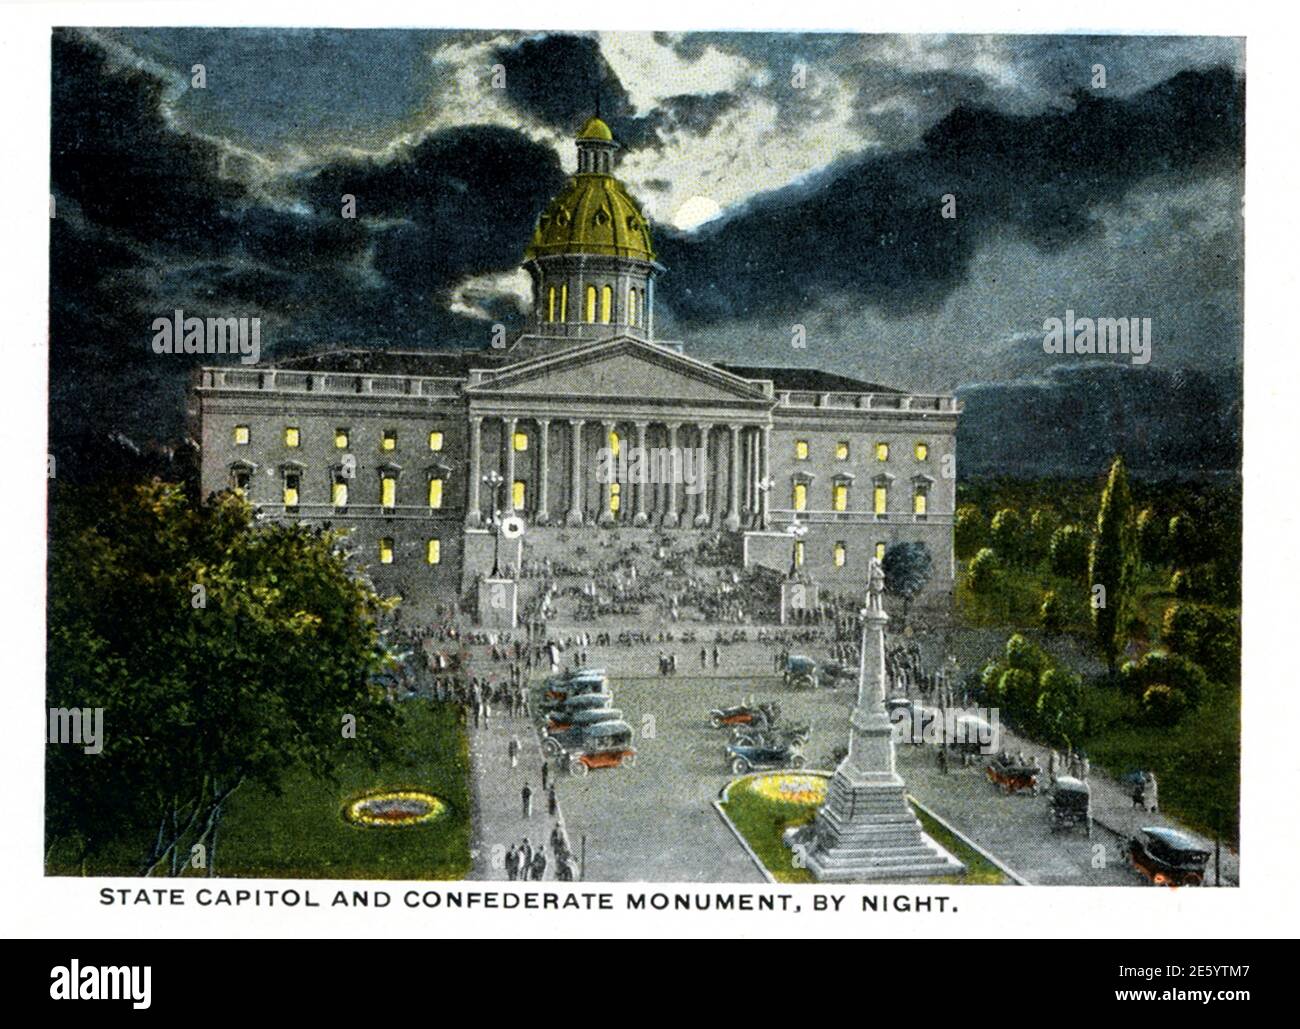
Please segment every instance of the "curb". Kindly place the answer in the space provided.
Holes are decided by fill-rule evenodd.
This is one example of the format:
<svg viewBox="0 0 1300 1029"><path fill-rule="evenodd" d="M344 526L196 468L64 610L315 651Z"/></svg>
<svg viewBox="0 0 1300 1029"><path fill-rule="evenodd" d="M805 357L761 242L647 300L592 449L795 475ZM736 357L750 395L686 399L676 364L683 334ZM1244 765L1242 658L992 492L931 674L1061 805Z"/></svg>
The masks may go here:
<svg viewBox="0 0 1300 1029"><path fill-rule="evenodd" d="M1034 885L957 829L909 792L906 796L908 801L927 815L964 844L976 852L1019 886L1029 886Z"/></svg>

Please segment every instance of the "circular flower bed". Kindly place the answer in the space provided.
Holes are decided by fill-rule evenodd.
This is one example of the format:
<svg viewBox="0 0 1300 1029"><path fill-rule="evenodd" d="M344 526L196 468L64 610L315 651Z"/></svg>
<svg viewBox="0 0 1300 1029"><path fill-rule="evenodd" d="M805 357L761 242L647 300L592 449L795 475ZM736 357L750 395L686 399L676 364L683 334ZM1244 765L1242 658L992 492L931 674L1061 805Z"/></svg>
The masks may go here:
<svg viewBox="0 0 1300 1029"><path fill-rule="evenodd" d="M829 782L825 776L799 773L771 773L752 777L748 789L764 799L792 805L817 807L825 802Z"/></svg>
<svg viewBox="0 0 1300 1029"><path fill-rule="evenodd" d="M420 791L402 790L371 793L348 802L343 809L343 817L351 824L364 827L401 827L422 824L436 819L445 809L445 804L434 795Z"/></svg>

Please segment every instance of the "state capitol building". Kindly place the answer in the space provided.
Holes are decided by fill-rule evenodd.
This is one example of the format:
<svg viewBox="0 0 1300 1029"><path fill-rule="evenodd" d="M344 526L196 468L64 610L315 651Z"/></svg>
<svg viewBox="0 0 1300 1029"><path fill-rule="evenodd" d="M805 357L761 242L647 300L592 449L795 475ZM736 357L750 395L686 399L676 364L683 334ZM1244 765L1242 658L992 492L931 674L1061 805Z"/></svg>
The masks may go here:
<svg viewBox="0 0 1300 1029"><path fill-rule="evenodd" d="M540 216L523 264L533 283L533 303L523 333L508 346L474 351L337 350L269 365L203 367L193 393L203 493L240 489L262 516L350 529L351 547L381 593L399 595L416 610L465 596L494 565L493 511L519 515L527 528L521 540L502 545L503 564L514 565L532 553L563 554L580 548L597 555L611 530L624 540L673 534L732 534L741 562L787 572L793 561L825 589L861 589L869 560L896 541L923 541L933 555L933 590L952 591L954 570L955 434L960 407L952 395L914 394L814 369L720 364L693 357L684 345L655 340L654 305L658 265L641 208L611 172L616 144L606 123L592 117L577 136L578 170ZM689 484L654 475L613 482L600 470L625 449L630 453L689 451L704 455L702 479Z"/></svg>

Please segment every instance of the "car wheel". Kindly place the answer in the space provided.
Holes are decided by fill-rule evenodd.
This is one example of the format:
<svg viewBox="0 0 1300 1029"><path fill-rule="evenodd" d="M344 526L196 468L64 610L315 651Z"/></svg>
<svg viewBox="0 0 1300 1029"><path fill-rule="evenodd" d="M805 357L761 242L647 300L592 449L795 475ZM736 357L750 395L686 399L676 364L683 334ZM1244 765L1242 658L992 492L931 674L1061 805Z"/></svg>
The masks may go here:
<svg viewBox="0 0 1300 1029"><path fill-rule="evenodd" d="M802 755L797 755L790 758L788 764L790 768L801 769L805 767L806 763L806 758Z"/></svg>
<svg viewBox="0 0 1300 1029"><path fill-rule="evenodd" d="M733 760L731 766L734 775L743 775L748 773L749 769L749 764L745 759L738 757Z"/></svg>
<svg viewBox="0 0 1300 1029"><path fill-rule="evenodd" d="M551 757L555 757L559 755L561 749L559 743L552 738L549 737L543 740L542 748L545 753Z"/></svg>
<svg viewBox="0 0 1300 1029"><path fill-rule="evenodd" d="M589 770L586 764L580 760L575 759L570 762L569 770L571 775L575 777L585 777Z"/></svg>
<svg viewBox="0 0 1300 1029"><path fill-rule="evenodd" d="M716 729L722 727L723 722L721 717L717 715L713 715L710 719L711 726Z"/></svg>

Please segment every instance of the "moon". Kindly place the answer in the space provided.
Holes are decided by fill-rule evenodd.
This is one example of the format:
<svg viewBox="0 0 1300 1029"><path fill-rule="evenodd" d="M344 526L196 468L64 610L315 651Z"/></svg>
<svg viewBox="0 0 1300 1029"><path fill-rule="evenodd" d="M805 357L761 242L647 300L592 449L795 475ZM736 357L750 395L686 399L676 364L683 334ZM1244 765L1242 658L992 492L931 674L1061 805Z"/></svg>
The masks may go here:
<svg viewBox="0 0 1300 1029"><path fill-rule="evenodd" d="M721 206L711 198L698 195L694 195L678 207L671 219L673 226L683 230L690 230L719 216L722 212Z"/></svg>

